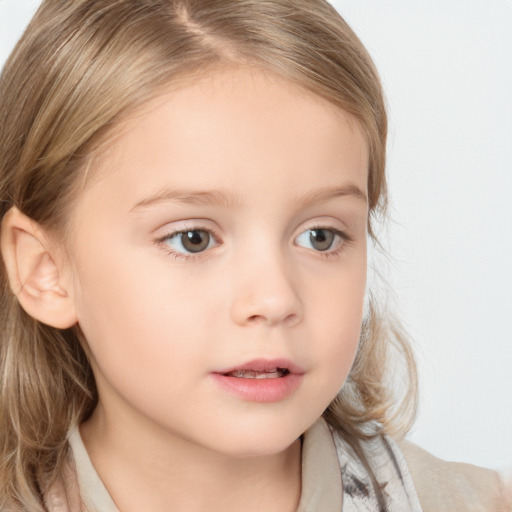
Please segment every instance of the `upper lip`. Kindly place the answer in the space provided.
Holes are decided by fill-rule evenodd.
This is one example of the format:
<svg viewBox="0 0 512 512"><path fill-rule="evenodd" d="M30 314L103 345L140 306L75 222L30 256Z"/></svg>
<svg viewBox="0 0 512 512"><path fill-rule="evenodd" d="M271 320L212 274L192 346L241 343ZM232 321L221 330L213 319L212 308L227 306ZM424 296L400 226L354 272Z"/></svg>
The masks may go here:
<svg viewBox="0 0 512 512"><path fill-rule="evenodd" d="M260 358L235 366L214 371L214 373L221 374L225 374L237 371L248 371L263 372L278 369L286 369L289 373L298 374L303 374L306 372L302 368L290 360L282 358L278 359L266 359Z"/></svg>

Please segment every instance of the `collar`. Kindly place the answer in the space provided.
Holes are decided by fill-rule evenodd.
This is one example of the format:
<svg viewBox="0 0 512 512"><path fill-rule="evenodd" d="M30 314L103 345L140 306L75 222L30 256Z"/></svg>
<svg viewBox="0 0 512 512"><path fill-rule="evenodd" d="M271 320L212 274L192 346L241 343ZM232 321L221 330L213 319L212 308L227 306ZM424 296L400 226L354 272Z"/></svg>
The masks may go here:
<svg viewBox="0 0 512 512"><path fill-rule="evenodd" d="M342 508L342 477L336 447L331 432L324 419L320 418L305 433L303 437L302 456L302 486L301 497L297 512L340 512Z"/></svg>

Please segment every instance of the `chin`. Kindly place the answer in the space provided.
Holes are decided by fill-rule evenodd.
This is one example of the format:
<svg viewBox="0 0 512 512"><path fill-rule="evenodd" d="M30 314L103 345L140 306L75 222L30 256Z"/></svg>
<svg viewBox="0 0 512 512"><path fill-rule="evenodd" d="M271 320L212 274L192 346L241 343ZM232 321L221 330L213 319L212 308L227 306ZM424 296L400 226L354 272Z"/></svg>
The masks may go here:
<svg viewBox="0 0 512 512"><path fill-rule="evenodd" d="M267 435L268 436L253 437L250 439L247 438L233 441L228 446L224 446L223 453L230 457L243 459L241 458L263 457L275 455L286 451L301 435L284 439L277 436Z"/></svg>
<svg viewBox="0 0 512 512"><path fill-rule="evenodd" d="M287 421L273 422L242 421L237 424L232 424L226 428L220 428L215 438L216 450L232 457L239 458L264 456L268 456L280 453L289 448L309 427L312 422L303 425Z"/></svg>

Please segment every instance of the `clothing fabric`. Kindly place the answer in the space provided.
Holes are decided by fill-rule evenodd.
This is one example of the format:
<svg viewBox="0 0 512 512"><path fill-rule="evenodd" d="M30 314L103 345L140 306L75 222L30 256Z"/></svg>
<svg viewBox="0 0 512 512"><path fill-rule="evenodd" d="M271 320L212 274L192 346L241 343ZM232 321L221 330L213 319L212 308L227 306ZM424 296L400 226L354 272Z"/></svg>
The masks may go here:
<svg viewBox="0 0 512 512"><path fill-rule="evenodd" d="M501 474L495 471L465 463L449 462L439 459L411 442L403 441L400 446L411 472L417 493L424 512L448 511L453 512L512 512L512 480L505 473Z"/></svg>
<svg viewBox="0 0 512 512"><path fill-rule="evenodd" d="M301 497L297 512L422 512L407 464L397 444L387 436L381 436L370 442L365 442L362 447L369 461L378 483L383 490L385 504L378 504L369 474L348 445L339 434L331 429L323 419L319 419L303 436L302 455L302 488ZM115 504L93 466L81 438L78 427L71 432L69 439L75 467L77 486L84 507L79 511L96 512L119 512ZM68 512L56 491L52 497L54 505L52 512Z"/></svg>
<svg viewBox="0 0 512 512"><path fill-rule="evenodd" d="M338 432L328 427L324 420L320 419L304 434L302 468L302 493L298 512L423 512L420 505L407 464L396 443L387 436L380 436L371 441L362 442L362 448L368 460L379 486L383 491L385 503L379 503L369 474L350 446Z"/></svg>

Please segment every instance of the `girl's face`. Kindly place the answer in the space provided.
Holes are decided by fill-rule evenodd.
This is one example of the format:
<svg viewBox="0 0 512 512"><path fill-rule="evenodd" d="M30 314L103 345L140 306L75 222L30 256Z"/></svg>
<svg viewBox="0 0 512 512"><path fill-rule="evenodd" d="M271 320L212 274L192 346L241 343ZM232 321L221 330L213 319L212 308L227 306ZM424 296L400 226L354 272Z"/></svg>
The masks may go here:
<svg viewBox="0 0 512 512"><path fill-rule="evenodd" d="M120 136L94 166L92 180L77 201L71 217L73 293L78 320L90 349L100 400L93 417L114 429L156 433L227 454L240 456L273 453L286 448L320 416L341 387L351 367L360 336L366 273L367 179L368 157L365 142L354 120L325 101L285 81L259 71L238 69L215 74L164 96L126 123Z"/></svg>

